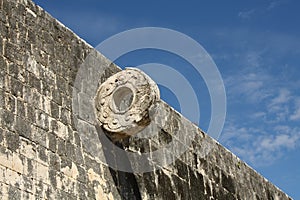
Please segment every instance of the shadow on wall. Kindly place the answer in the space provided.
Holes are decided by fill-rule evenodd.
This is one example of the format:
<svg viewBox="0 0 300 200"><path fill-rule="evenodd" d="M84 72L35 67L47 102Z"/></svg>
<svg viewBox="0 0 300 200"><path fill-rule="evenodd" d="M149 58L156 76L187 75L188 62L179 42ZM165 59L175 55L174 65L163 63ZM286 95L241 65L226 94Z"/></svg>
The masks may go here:
<svg viewBox="0 0 300 200"><path fill-rule="evenodd" d="M114 169L110 167L109 168L109 169L115 185L122 199L123 200L142 200L139 188L135 175L132 173L120 171ZM108 139L112 142L113 142L111 138L109 136L100 126L95 127L97 128L98 136L102 145L105 158L107 160L114 158L117 161L121 161L123 162L119 164L125 165L128 167L132 166L129 160L127 156L125 158L123 154L121 159L120 157L119 159L120 155L116 154L114 150L109 146L104 141ZM117 141L115 142L114 143L114 148L120 148L124 150L124 145Z"/></svg>

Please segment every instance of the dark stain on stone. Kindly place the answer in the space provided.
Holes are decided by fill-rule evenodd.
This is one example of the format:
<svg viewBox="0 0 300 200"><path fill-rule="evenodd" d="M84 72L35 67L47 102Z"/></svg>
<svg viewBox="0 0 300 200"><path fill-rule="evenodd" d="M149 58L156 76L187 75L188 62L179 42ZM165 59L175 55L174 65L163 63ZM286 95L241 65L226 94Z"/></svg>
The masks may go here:
<svg viewBox="0 0 300 200"><path fill-rule="evenodd" d="M190 187L189 191L190 193L191 199L205 199L205 189L204 184L203 175L197 172L190 167L188 166L189 175Z"/></svg>
<svg viewBox="0 0 300 200"><path fill-rule="evenodd" d="M266 193L267 191L267 196L268 200L274 200L274 198L272 194L268 188L267 190Z"/></svg>
<svg viewBox="0 0 300 200"><path fill-rule="evenodd" d="M9 199L21 199L21 194L20 190L15 187L11 187L13 186L9 187L9 189L8 193Z"/></svg>
<svg viewBox="0 0 300 200"><path fill-rule="evenodd" d="M38 155L41 160L45 162L47 162L48 158L48 156L46 154L46 148L45 148L42 146L38 146Z"/></svg>
<svg viewBox="0 0 300 200"><path fill-rule="evenodd" d="M178 172L177 175L182 178L186 180L188 180L188 170L187 165L178 159L178 160L175 161L175 165Z"/></svg>
<svg viewBox="0 0 300 200"><path fill-rule="evenodd" d="M188 182L172 174L172 179L175 187L175 191L177 191L180 198L181 199L190 199L189 191Z"/></svg>
<svg viewBox="0 0 300 200"><path fill-rule="evenodd" d="M230 176L225 175L222 171L222 185L225 189L233 194L235 194L235 186L233 178Z"/></svg>
<svg viewBox="0 0 300 200"><path fill-rule="evenodd" d="M169 177L160 170L157 171L158 177L158 194L161 199L176 199L176 196L173 190L171 181ZM167 187L162 187L164 186L169 186Z"/></svg>
<svg viewBox="0 0 300 200"><path fill-rule="evenodd" d="M15 133L8 131L6 131L6 140L8 148L9 149L12 151L16 151L19 147L19 143L20 143L19 139L19 135Z"/></svg>
<svg viewBox="0 0 300 200"><path fill-rule="evenodd" d="M153 182L153 178L154 172L148 172L143 174L144 184L146 190L148 194L151 194L151 197L154 198L155 198L155 194L159 193L157 191L157 187L154 181Z"/></svg>
<svg viewBox="0 0 300 200"><path fill-rule="evenodd" d="M171 142L172 142L173 138L172 139L172 135L165 131L161 129L158 133L159 141L161 145L167 144Z"/></svg>

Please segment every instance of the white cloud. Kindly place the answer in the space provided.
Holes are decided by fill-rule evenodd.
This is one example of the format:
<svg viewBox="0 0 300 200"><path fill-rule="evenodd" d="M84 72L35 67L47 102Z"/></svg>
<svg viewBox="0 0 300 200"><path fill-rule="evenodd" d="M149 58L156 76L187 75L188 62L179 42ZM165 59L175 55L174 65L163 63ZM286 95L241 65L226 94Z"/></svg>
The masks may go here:
<svg viewBox="0 0 300 200"><path fill-rule="evenodd" d="M285 104L289 102L291 98L291 92L289 90L285 89L280 89L279 92L278 96L272 99L270 105L271 107L279 104Z"/></svg>
<svg viewBox="0 0 300 200"><path fill-rule="evenodd" d="M261 65L262 60L261 57L263 52L258 52L250 51L252 52L247 52L245 61L246 61L247 66L250 67L260 67Z"/></svg>
<svg viewBox="0 0 300 200"><path fill-rule="evenodd" d="M255 119L260 118L265 119L265 118L267 114L266 112L256 112L252 114L251 118Z"/></svg>
<svg viewBox="0 0 300 200"><path fill-rule="evenodd" d="M270 2L270 3L266 9L269 11L278 7L282 5L283 4L289 2L286 0L277 0Z"/></svg>
<svg viewBox="0 0 300 200"><path fill-rule="evenodd" d="M274 87L273 91L274 90L278 93L275 97L271 98L267 101L266 100L267 117L268 119L264 121L266 122L269 123L275 123L284 122L288 120L290 115L291 106L290 102L293 97L290 91L284 88L279 89L277 92Z"/></svg>
<svg viewBox="0 0 300 200"><path fill-rule="evenodd" d="M246 11L241 11L238 13L238 17L242 18L243 19L249 19L255 14L257 10L255 9L251 9Z"/></svg>
<svg viewBox="0 0 300 200"><path fill-rule="evenodd" d="M289 120L294 121L300 120L300 98L296 94L292 95L292 94L289 90L283 89L282 89L276 97L270 100L270 103L266 106L268 106L268 116L274 116L274 120L269 120L268 122L274 123L281 122Z"/></svg>
<svg viewBox="0 0 300 200"><path fill-rule="evenodd" d="M281 150L281 148L290 149L291 149L295 148L297 141L298 143L299 138L299 134L297 135L289 135L287 132L286 134L282 134L274 136L274 137L272 136L264 138L262 140L260 143L260 147L263 149L261 150L273 152L277 150Z"/></svg>
<svg viewBox="0 0 300 200"><path fill-rule="evenodd" d="M285 125L278 125L274 127L274 130L279 133L288 133L292 131L292 130L289 126Z"/></svg>
<svg viewBox="0 0 300 200"><path fill-rule="evenodd" d="M241 127L234 126L233 124L228 124L230 125L226 125L224 130L220 138L220 141L230 142L236 140L236 139L240 141L245 141L249 140L252 136L250 133L249 128ZM251 132L255 132L255 129L253 128L252 127Z"/></svg>
<svg viewBox="0 0 300 200"><path fill-rule="evenodd" d="M269 96L270 96L270 92L268 87L266 87L266 84L270 81L270 77L258 71L249 73L247 72L241 71L241 73L235 74L230 77L225 79L225 85L227 89L228 98L231 103L233 102L240 101L247 102L253 104L261 102L263 100Z"/></svg>
<svg viewBox="0 0 300 200"><path fill-rule="evenodd" d="M248 20L254 17L254 16L258 16L265 15L265 13L269 12L280 6L284 5L283 4L288 2L288 0L275 0L266 5L262 5L258 7L243 11L241 11L238 13L238 17L245 20L246 19Z"/></svg>
<svg viewBox="0 0 300 200"><path fill-rule="evenodd" d="M272 165L276 161L284 156L288 152L300 147L299 143L300 141L300 127L293 128L283 125L274 126L272 130L268 132L263 128L258 128L240 127L236 125L230 124L225 128L220 140L221 143L228 147L231 151L239 156L244 160L255 166L261 166Z"/></svg>
<svg viewBox="0 0 300 200"><path fill-rule="evenodd" d="M244 113L244 116L250 116L248 117L243 117L231 118L231 123L227 123L221 136L220 141L232 151L243 159L255 166L267 165L271 165L278 160L282 158L288 152L300 147L300 126L291 125L289 120L300 120L300 98L297 98L297 93L285 88L281 88L271 83L276 82L276 77L268 75L266 73L256 73L254 72L247 75L236 75L232 77L226 82L230 89L231 98L237 98L243 93L245 97L250 98L255 96L256 101L251 101L252 104L260 108L257 112L255 109L252 113ZM295 105L295 112L290 112ZM250 106L247 102L243 103Z"/></svg>
<svg viewBox="0 0 300 200"><path fill-rule="evenodd" d="M292 120L300 120L300 108L299 108L294 112L295 113L291 115L290 118Z"/></svg>
<svg viewBox="0 0 300 200"><path fill-rule="evenodd" d="M295 101L295 107L294 105L295 109L293 113L290 117L290 120L297 121L295 120L300 120L300 98L297 98Z"/></svg>

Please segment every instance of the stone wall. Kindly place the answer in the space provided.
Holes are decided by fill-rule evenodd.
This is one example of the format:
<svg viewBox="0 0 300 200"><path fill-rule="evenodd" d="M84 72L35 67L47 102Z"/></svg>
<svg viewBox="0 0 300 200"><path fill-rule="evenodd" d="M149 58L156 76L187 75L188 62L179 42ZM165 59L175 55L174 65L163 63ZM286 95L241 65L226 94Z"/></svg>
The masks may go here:
<svg viewBox="0 0 300 200"><path fill-rule="evenodd" d="M208 136L162 101L156 102L153 120L160 125L153 135L146 137L135 137L115 142L116 148L137 154L149 153L153 157L155 152L172 142L176 144L158 154L160 161L151 160L154 171L134 173L118 170L118 166L129 165L133 170L135 165L144 166L136 160L118 155L116 150L107 149L103 141L106 137L105 131L88 118L93 114L93 92L89 85L93 83L97 87L109 77L121 70L100 54L30 0L0 0L0 191L0 199L191 199L290 199L285 194ZM75 82L79 69L85 64L86 73L94 74L88 67L98 66L96 79L85 78L77 86ZM114 157L117 165L108 167L104 160ZM181 143L190 144L189 146L183 145L186 151L182 155L177 153ZM189 143L184 142L189 134L193 133ZM96 130L98 135L88 135ZM163 161L166 163L171 160L171 165L165 165ZM77 102L74 102L74 93L76 97ZM151 128L144 131L153 131Z"/></svg>

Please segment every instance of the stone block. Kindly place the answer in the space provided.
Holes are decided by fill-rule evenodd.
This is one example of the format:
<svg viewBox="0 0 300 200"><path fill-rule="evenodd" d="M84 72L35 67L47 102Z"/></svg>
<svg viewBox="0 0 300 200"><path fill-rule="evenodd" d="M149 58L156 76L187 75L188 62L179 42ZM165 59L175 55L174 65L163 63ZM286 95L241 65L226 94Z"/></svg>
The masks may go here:
<svg viewBox="0 0 300 200"><path fill-rule="evenodd" d="M10 61L13 62L19 59L18 56L17 52L19 51L18 48L19 50L19 46L8 41L5 44L4 52L4 56ZM8 35L9 37L9 32Z"/></svg>
<svg viewBox="0 0 300 200"><path fill-rule="evenodd" d="M38 157L36 158L38 158L37 161L46 165L48 165L48 151L44 146L38 145L37 149L37 153Z"/></svg>
<svg viewBox="0 0 300 200"><path fill-rule="evenodd" d="M35 160L37 159L37 149L36 144L29 140L25 138L21 138L20 140L20 144L19 153L30 159Z"/></svg>
<svg viewBox="0 0 300 200"><path fill-rule="evenodd" d="M0 91L0 108L5 108L5 93L1 88Z"/></svg>
<svg viewBox="0 0 300 200"><path fill-rule="evenodd" d="M65 156L66 154L66 144L65 140L64 140L59 137L57 139L57 153L61 156Z"/></svg>
<svg viewBox="0 0 300 200"><path fill-rule="evenodd" d="M62 104L62 99L60 91L57 89L53 89L52 92L52 97L54 102L61 106Z"/></svg>
<svg viewBox="0 0 300 200"><path fill-rule="evenodd" d="M4 40L0 39L0 55L3 55L3 41ZM1 15L0 13L0 17L1 19ZM1 26L1 25L0 24L0 26Z"/></svg>
<svg viewBox="0 0 300 200"><path fill-rule="evenodd" d="M35 111L35 119L37 126L46 131L49 131L49 117L44 111L37 109Z"/></svg>
<svg viewBox="0 0 300 200"><path fill-rule="evenodd" d="M49 167L41 163L37 162L36 177L38 181L42 181L44 183L49 184L49 177L48 179L49 175L48 176L49 172Z"/></svg>
<svg viewBox="0 0 300 200"><path fill-rule="evenodd" d="M66 125L71 124L71 112L65 108L62 108L61 111L60 119L62 123Z"/></svg>
<svg viewBox="0 0 300 200"><path fill-rule="evenodd" d="M59 121L57 121L57 130L54 130L54 133L59 137L65 140L68 138L68 126L63 123Z"/></svg>
<svg viewBox="0 0 300 200"><path fill-rule="evenodd" d="M9 111L14 114L16 114L16 97L12 95L9 93L5 93L4 96L5 104L5 108Z"/></svg>
<svg viewBox="0 0 300 200"><path fill-rule="evenodd" d="M48 164L50 168L51 169L56 171L60 171L61 167L61 159L57 154L50 152L49 153L49 157Z"/></svg>
<svg viewBox="0 0 300 200"><path fill-rule="evenodd" d="M22 118L17 116L16 118L15 129L15 130L19 135L28 139L31 139L32 137L31 128L30 124L26 120Z"/></svg>
<svg viewBox="0 0 300 200"><path fill-rule="evenodd" d="M19 99L17 99L17 107L16 105L17 113L16 111L17 116L18 116L24 119L26 118L25 113L26 115L25 106L25 105L23 101Z"/></svg>
<svg viewBox="0 0 300 200"><path fill-rule="evenodd" d="M24 160L25 158L21 155L17 153L13 153L12 161L13 163L12 170L13 170L21 174L23 174L24 168L24 164L23 166Z"/></svg>
<svg viewBox="0 0 300 200"><path fill-rule="evenodd" d="M10 131L5 131L5 136L7 147L10 150L14 152L16 152L19 148L20 143L19 136L18 134Z"/></svg>
<svg viewBox="0 0 300 200"><path fill-rule="evenodd" d="M56 119L59 119L60 115L60 106L56 103L53 101L50 102L51 112L51 116Z"/></svg>
<svg viewBox="0 0 300 200"><path fill-rule="evenodd" d="M13 77L13 78L18 79L19 69L18 70L18 65L15 63L10 63L8 66L8 74Z"/></svg>
<svg viewBox="0 0 300 200"><path fill-rule="evenodd" d="M95 113L94 108L93 106L94 102L92 98L92 97L84 93L80 93L78 94L79 108L79 117L82 119L86 120L88 122L94 123L95 117Z"/></svg>
<svg viewBox="0 0 300 200"><path fill-rule="evenodd" d="M35 89L37 92L41 93L42 85L40 80L35 74L31 73L29 73L28 76L28 84L31 89Z"/></svg>
<svg viewBox="0 0 300 200"><path fill-rule="evenodd" d="M7 144L4 143L5 141L4 137L5 139L5 131L4 130L0 128L0 146L4 146Z"/></svg>
<svg viewBox="0 0 300 200"><path fill-rule="evenodd" d="M21 190L16 187L9 187L8 192L8 198L11 199L21 199L21 194L22 194Z"/></svg>
<svg viewBox="0 0 300 200"><path fill-rule="evenodd" d="M0 88L3 90L5 87L5 81L6 73L4 68L2 64L1 69L2 68L0 71ZM1 66L2 63L0 63ZM1 62L1 59L0 61Z"/></svg>
<svg viewBox="0 0 300 200"><path fill-rule="evenodd" d="M51 132L50 131L47 135L48 145L49 150L53 152L57 152L57 140L55 134Z"/></svg>
<svg viewBox="0 0 300 200"><path fill-rule="evenodd" d="M2 128L5 128L9 130L13 130L13 127L15 123L15 115L9 111L5 110L1 108L0 109L0 124Z"/></svg>
<svg viewBox="0 0 300 200"><path fill-rule="evenodd" d="M28 179L32 180L34 178L36 179L37 161L33 160L28 158L28 160L27 158L25 163L24 161L24 175L29 178ZM27 183L31 185L32 186L34 185L30 182ZM34 190L32 189L34 188L30 188L31 189L30 191Z"/></svg>
<svg viewBox="0 0 300 200"><path fill-rule="evenodd" d="M48 146L47 135L48 131L41 128L37 126L32 126L32 141L33 141L37 144L43 146L43 147L48 148Z"/></svg>

